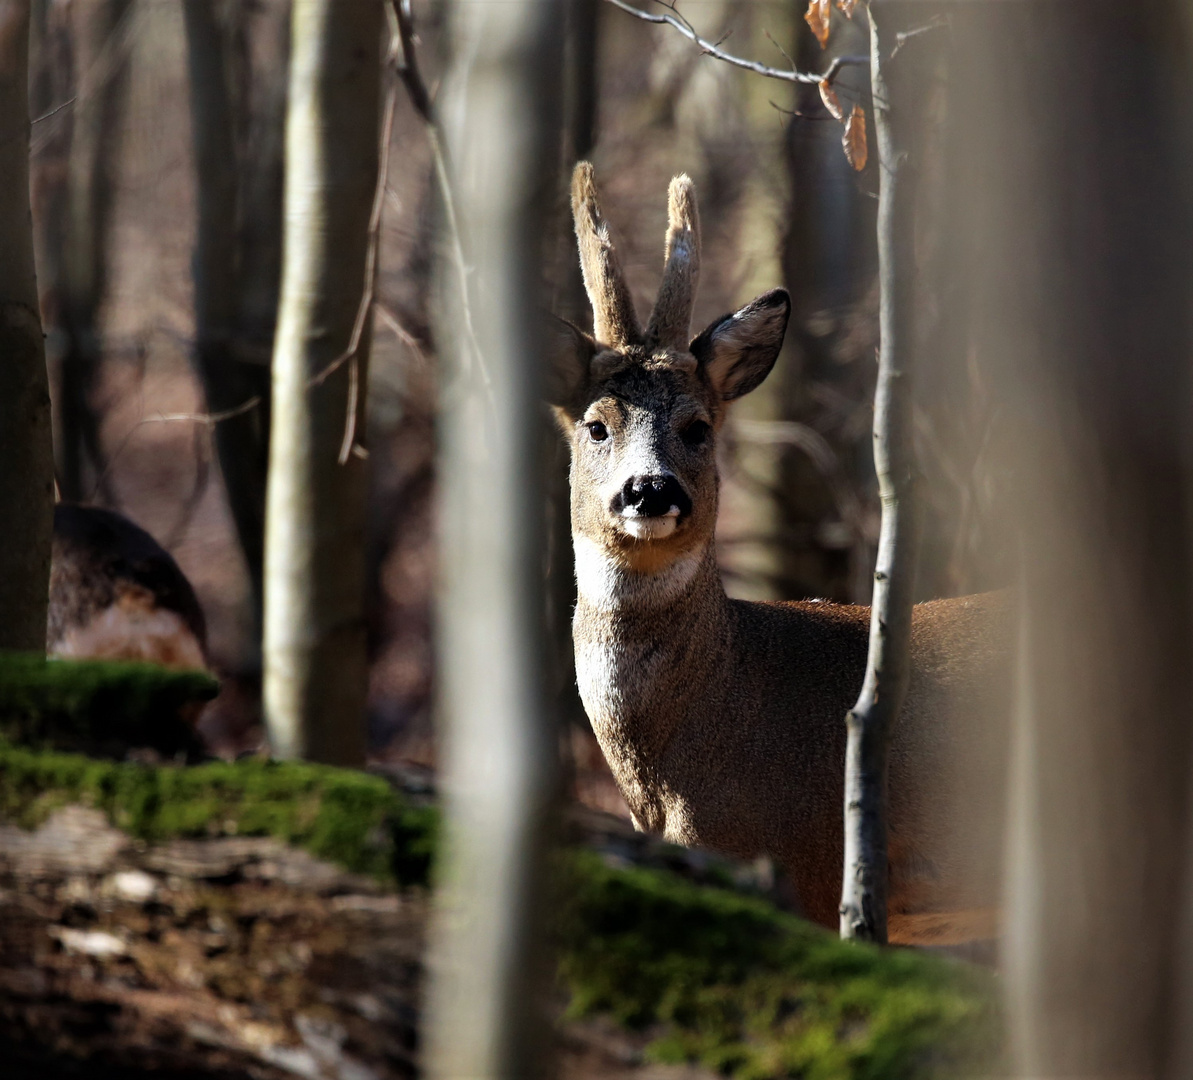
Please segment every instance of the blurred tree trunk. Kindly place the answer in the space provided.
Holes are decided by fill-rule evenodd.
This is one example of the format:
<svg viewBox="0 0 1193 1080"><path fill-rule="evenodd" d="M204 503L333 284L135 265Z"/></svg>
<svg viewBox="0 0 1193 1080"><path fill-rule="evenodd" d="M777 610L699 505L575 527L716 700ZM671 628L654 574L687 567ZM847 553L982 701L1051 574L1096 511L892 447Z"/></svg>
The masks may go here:
<svg viewBox="0 0 1193 1080"><path fill-rule="evenodd" d="M558 293L553 311L584 326L588 305L570 220L566 193L570 188L571 165L590 156L596 146L598 117L597 66L600 21L599 0L573 0L566 9L567 27L565 62L565 109L561 179L563 195L560 212ZM570 515L569 450L552 417L546 417L547 460L551 462L548 478L548 614L556 680L556 701L560 719L588 727L588 721L577 689L571 623L576 600L576 589Z"/></svg>
<svg viewBox="0 0 1193 1080"><path fill-rule="evenodd" d="M379 97L383 19L380 0L344 4L331 0L296 0L293 6L285 175L285 256L278 330L273 363L273 407L266 526L264 662L264 708L274 755L349 764L363 764L365 745L364 708L366 689L364 590L366 463L358 441L362 435L369 335L366 325L353 356L327 372L350 348L365 283L370 217L378 173ZM342 443L351 450L340 463Z"/></svg>
<svg viewBox="0 0 1193 1080"><path fill-rule="evenodd" d="M53 465L49 395L34 265L29 182L29 142L28 55L30 31L30 0L0 0L0 250L4 253L0 261L0 518L5 524L5 538L0 547L0 648L43 651L45 647L50 550L53 510Z"/></svg>
<svg viewBox="0 0 1193 1080"><path fill-rule="evenodd" d="M75 95L70 142L58 311L63 335L61 369L61 436L59 480L64 499L78 501L90 498L96 485L110 503L112 499L105 477L99 429L92 398L102 358L97 318L106 283L107 246L112 198L112 166L119 156L118 138L119 112L123 99L125 62L118 32L130 9L131 0L91 0L72 9L72 23ZM87 477L88 464L94 471L94 480Z"/></svg>
<svg viewBox="0 0 1193 1080"><path fill-rule="evenodd" d="M791 359L775 389L784 395L783 418L813 426L839 461L840 477L868 504L873 497L874 477L868 422L854 423L848 414L825 423L824 397L835 398L834 411L851 402L867 414L873 386L872 338L853 342L872 314L876 264L874 191L878 185L875 165L855 174L841 151L841 127L828 120L815 85L800 85L795 89L795 111L783 140L791 191L783 243L784 278L794 303L787 344ZM794 448L781 456L779 484L784 587L788 597L822 596L848 602L870 603L874 541L858 532L864 521L840 523L854 528L826 530L822 525L841 519L829 482L806 451ZM800 71L822 71L834 56L866 52L864 14L859 8L851 22L835 16L828 50L822 49L804 20L808 0L795 0L798 47L794 53ZM871 115L868 73L860 67L844 70L834 85L848 108L855 100Z"/></svg>
<svg viewBox="0 0 1193 1080"><path fill-rule="evenodd" d="M544 677L542 541L544 464L541 456L540 349L542 236L559 154L555 117L562 31L559 0L515 0L509 4L456 4L453 66L442 116L455 120L447 135L459 179L458 209L474 287L438 315L446 373L441 449L440 709L445 728L444 775L449 835L434 936L427 1060L428 1074L436 1078L529 1078L545 1074L540 990L545 988L543 858L558 734L546 707ZM469 317L479 332L479 343L464 330Z"/></svg>
<svg viewBox="0 0 1193 1080"><path fill-rule="evenodd" d="M185 0L183 7L187 39L191 118L196 161L198 218L193 266L196 332L195 359L204 387L208 411L218 413L231 412L257 397L258 406L215 424L214 435L229 505L251 582L254 640L260 632L263 591L264 525L266 476L268 456L268 365L246 363L241 345L244 300L248 286L255 276L241 222L257 211L267 222L277 214L277 208L245 207L241 198L242 163L236 142L237 122L227 58L230 46L211 0ZM280 237L269 237L276 242L264 246L280 249ZM265 170L273 164L266 147Z"/></svg>
<svg viewBox="0 0 1193 1080"><path fill-rule="evenodd" d="M950 109L957 191L965 195L954 234L972 308L971 344L991 381L1002 421L995 464L1014 481L1003 519L1019 561L1020 635L1016 680L1003 961L1015 1076L1181 1077L1193 1068L1193 861L1190 826L1193 731L1188 707L1193 628L1190 429L1193 268L1193 130L1189 8L1172 0L1143 0L1130 6L1098 0L1062 3L962 5L953 16L955 90Z"/></svg>

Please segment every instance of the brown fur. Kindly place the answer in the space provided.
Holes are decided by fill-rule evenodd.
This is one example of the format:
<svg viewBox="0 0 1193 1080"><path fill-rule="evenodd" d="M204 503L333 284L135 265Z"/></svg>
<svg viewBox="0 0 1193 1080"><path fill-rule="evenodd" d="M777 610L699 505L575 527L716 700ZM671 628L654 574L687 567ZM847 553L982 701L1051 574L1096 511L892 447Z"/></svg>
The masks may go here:
<svg viewBox="0 0 1193 1080"><path fill-rule="evenodd" d="M841 886L845 714L857 697L866 663L869 609L821 602L762 604L727 599L717 570L713 540L719 496L714 443L729 402L754 388L768 374L781 346L790 304L778 289L713 324L685 348L609 344L566 327L554 355L557 414L572 446L572 520L579 591L574 627L578 684L594 729L637 825L684 844L705 846L745 858L771 853L786 867L808 917L835 926ZM1006 613L997 594L919 604L913 618L910 695L892 735L890 764L891 940L951 940L993 903L1001 829L1001 778L1005 757ZM642 475L678 485L675 507L647 518L625 504L629 482Z"/></svg>
<svg viewBox="0 0 1193 1080"><path fill-rule="evenodd" d="M172 557L145 531L117 513L97 507L59 504L55 509L46 651L57 656L142 660L178 667L204 667L206 652L206 628L203 613L192 587Z"/></svg>

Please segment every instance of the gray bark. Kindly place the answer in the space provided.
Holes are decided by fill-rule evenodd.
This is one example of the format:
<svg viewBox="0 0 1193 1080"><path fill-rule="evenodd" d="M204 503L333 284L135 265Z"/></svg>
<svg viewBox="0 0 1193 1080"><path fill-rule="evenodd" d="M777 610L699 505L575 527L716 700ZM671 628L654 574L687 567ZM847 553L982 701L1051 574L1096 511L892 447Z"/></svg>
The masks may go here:
<svg viewBox="0 0 1193 1080"><path fill-rule="evenodd" d="M1000 516L1017 563L1021 630L1016 677L1002 957L1014 1076L1182 1077L1193 1068L1193 921L1189 677L1193 642L1189 429L1193 215L1193 120L1188 6L1168 0L1148 0L1128 6L1101 0L1042 5L963 5L953 19L956 82L951 169L961 199L954 237L973 310L969 345L993 391L1000 418L995 468L1012 483Z"/></svg>
<svg viewBox="0 0 1193 1080"><path fill-rule="evenodd" d="M545 706L542 554L543 488L539 391L538 286L542 211L548 206L555 137L550 121L557 94L560 5L554 0L519 0L503 4L457 4L454 64L443 111L459 184L457 206L475 288L440 314L439 329L449 360L442 431L441 483L440 710L445 729L444 768L449 836L434 934L427 1064L432 1078L532 1077L543 1073L542 1031L535 993L542 970L542 856L557 737ZM475 351L462 327L461 304L470 304L482 345Z"/></svg>
<svg viewBox="0 0 1193 1080"><path fill-rule="evenodd" d="M62 497L72 501L89 501L97 486L109 502L99 426L91 400L102 357L97 317L106 289L107 252L112 200L112 164L118 157L118 124L125 83L125 59L119 33L133 0L95 0L72 9L76 101L72 118L60 272L58 314L64 339L61 365L60 482Z"/></svg>
<svg viewBox="0 0 1193 1080"><path fill-rule="evenodd" d="M6 530L0 548L0 649L44 650L45 645L53 503L53 465L49 394L34 264L29 181L29 143L28 60L30 12L29 0L0 0L0 252L0 426L0 517Z"/></svg>
<svg viewBox="0 0 1193 1080"><path fill-rule="evenodd" d="M296 0L293 9L289 99L286 130L285 251L279 324L273 362L273 409L266 521L264 662L264 707L274 754L346 764L363 763L366 678L364 595L366 461L355 451L338 463L349 418L359 441L363 427L369 334L365 330L356 353L328 375L326 370L349 349L365 286L370 218L379 162L379 96L383 18L380 0L345 5L334 0Z"/></svg>
<svg viewBox="0 0 1193 1080"><path fill-rule="evenodd" d="M873 435L882 516L875 572L867 669L859 699L846 718L845 851L840 930L841 937L885 943L887 935L887 752L891 728L899 714L909 681L910 637L916 555L915 463L912 429L913 307L914 275L912 161L904 136L909 105L892 95L896 19L888 3L871 3L871 78L875 137L879 170L878 246L880 298L880 346Z"/></svg>

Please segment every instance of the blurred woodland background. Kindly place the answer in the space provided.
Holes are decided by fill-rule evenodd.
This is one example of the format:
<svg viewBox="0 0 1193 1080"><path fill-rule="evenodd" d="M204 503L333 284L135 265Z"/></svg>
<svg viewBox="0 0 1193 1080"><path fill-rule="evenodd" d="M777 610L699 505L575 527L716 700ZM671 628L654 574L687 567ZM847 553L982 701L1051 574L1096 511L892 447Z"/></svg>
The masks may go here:
<svg viewBox="0 0 1193 1080"><path fill-rule="evenodd" d="M207 616L211 658L225 688L202 722L213 748L230 755L260 743L260 607L270 359L280 276L282 147L290 14L286 0L238 0L188 5L127 0L39 0L34 4L32 181L39 277L54 398L57 475L62 497L112 506L142 525L172 553L197 590ZM588 324L566 201L566 178L577 155L594 159L629 281L643 309L657 288L668 179L683 170L697 181L705 227L704 270L694 321L698 326L778 283L794 296L795 316L775 375L735 409L724 441L719 556L731 594L754 599L823 598L868 603L878 515L870 439L876 340L875 164L855 173L816 87L764 79L711 58L667 26L650 26L603 2L587 0L570 25L555 230L542 241L542 272L555 311ZM372 757L433 764L431 709L434 662L431 609L435 580L435 419L439 381L430 314L437 235L434 175L425 127L408 94L398 88L389 152L367 392L369 746ZM997 583L997 558L974 559L996 482L984 460L993 418L975 364L952 363L947 278L925 274L916 430L928 504L918 588L923 597L961 594ZM800 0L692 0L682 12L702 34L739 54L806 71L823 70L834 56L867 52L865 27L842 21L825 52L808 28ZM560 705L575 723L586 796L609 809L619 804L569 686L566 617L553 619L562 666ZM554 460L551 560L557 611L569 610L565 448L545 433ZM418 61L433 94L441 69L444 5L429 0L412 5ZM845 68L834 85L842 101L869 109L866 68ZM925 228L919 254L928 266L940 236ZM928 176L922 198L939 200L944 178Z"/></svg>

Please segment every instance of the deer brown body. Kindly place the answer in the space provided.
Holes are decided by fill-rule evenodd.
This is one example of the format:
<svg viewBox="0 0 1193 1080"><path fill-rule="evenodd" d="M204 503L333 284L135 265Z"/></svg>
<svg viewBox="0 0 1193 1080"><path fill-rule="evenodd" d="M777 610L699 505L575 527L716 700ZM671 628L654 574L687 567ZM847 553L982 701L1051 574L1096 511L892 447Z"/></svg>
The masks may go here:
<svg viewBox="0 0 1193 1080"><path fill-rule="evenodd" d="M46 651L52 656L136 660L183 668L206 668L206 627L203 613L193 588L173 558L144 530L120 514L98 507L62 503L55 506Z"/></svg>
<svg viewBox="0 0 1193 1080"><path fill-rule="evenodd" d="M552 356L552 401L572 445L572 520L579 597L573 624L579 689L593 727L637 825L673 840L745 857L768 853L784 864L807 916L835 927L841 889L845 715L856 699L866 664L869 609L823 602L768 604L730 600L724 592L713 551L718 484L714 445L729 402L755 388L769 372L781 347L791 303L784 291L774 290L687 340L698 269L699 228L691 182L680 176L672 183L664 281L650 323L640 329L597 203L590 165L581 163L573 182L573 206L585 280L594 309L594 336L562 323ZM989 933L974 924L974 912L992 906L997 880L1005 754L1006 617L1000 596L988 595L919 604L913 617L911 686L892 738L890 765L891 940L947 940Z"/></svg>

